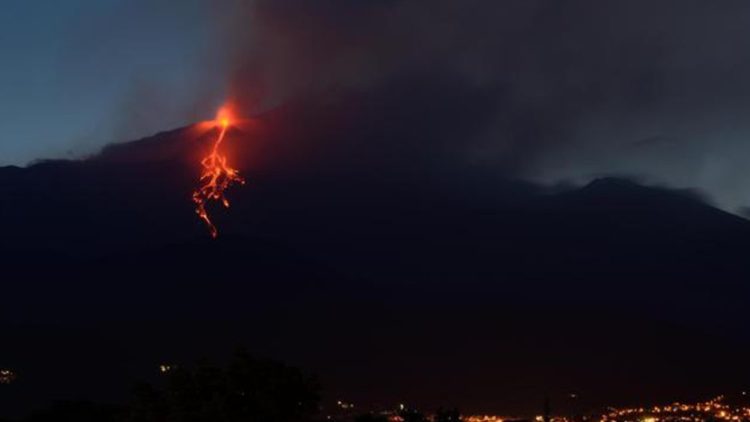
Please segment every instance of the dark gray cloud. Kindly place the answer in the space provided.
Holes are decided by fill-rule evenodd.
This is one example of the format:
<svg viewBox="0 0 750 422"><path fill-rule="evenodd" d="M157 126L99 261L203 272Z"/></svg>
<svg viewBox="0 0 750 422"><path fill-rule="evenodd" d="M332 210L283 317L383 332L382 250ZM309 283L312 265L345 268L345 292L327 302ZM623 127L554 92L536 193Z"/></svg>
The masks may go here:
<svg viewBox="0 0 750 422"><path fill-rule="evenodd" d="M228 0L222 4L211 3L225 48L229 91L247 112L258 112L301 97L316 97L322 102L359 95L376 100L395 129L435 127L435 131L409 133L410 148L398 148L406 161L431 161L432 165L475 165L545 183L580 182L604 174L632 174L650 182L682 188L700 188L728 210L746 204L750 175L743 164L750 150L744 139L750 130L743 117L750 106L750 84L744 82L750 72L750 4L740 1L546 1L542 0L480 1L342 1L263 0L244 2ZM404 136L391 136L380 143L381 151L389 151L388 138L402 144Z"/></svg>

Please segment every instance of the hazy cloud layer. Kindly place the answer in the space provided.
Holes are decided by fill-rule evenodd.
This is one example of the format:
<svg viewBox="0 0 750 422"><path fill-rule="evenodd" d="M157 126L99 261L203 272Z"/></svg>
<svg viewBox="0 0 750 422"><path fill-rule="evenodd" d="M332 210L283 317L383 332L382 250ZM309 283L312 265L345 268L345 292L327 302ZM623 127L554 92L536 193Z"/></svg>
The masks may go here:
<svg viewBox="0 0 750 422"><path fill-rule="evenodd" d="M249 112L267 109L298 97L329 99L358 95L377 99L388 113L383 120L396 118L400 128L434 126L439 130L410 134L412 146L406 158L421 161L440 155L435 165L469 164L493 167L496 171L547 183L584 180L603 174L635 175L654 183L703 189L729 210L746 203L750 176L744 163L750 151L744 138L750 131L743 115L750 106L750 85L745 82L750 70L750 5L741 1L529 1L407 1L387 0L363 2L328 0L315 2L262 0L251 2L230 1L210 7L218 20L220 45L225 47L230 93Z"/></svg>

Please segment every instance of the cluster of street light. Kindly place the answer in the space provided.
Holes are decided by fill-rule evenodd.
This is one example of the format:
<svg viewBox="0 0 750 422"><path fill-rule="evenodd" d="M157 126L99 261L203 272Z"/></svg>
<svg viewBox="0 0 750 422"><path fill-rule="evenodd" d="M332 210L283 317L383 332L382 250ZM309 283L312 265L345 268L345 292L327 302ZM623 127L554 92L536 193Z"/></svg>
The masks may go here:
<svg viewBox="0 0 750 422"><path fill-rule="evenodd" d="M494 415L468 415L463 417L463 422L503 422L506 418Z"/></svg>

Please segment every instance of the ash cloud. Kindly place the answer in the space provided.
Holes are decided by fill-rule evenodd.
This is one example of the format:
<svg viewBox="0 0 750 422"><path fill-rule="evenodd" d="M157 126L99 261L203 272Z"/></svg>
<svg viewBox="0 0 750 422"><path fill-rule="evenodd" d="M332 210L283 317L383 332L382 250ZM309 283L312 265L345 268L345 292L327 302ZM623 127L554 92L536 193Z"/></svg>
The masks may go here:
<svg viewBox="0 0 750 422"><path fill-rule="evenodd" d="M750 70L750 5L741 1L570 1L518 0L502 1L343 1L263 0L244 2L227 0L210 5L227 66L229 92L247 113L256 113L304 98L323 104L363 97L374 105L364 117L353 117L380 130L377 146L368 145L371 161L398 153L400 164L390 159L389 166L417 163L420 168L453 171L476 167L541 183L582 182L603 174L629 174L657 184L702 190L727 210L746 204L750 174L743 163L750 152L746 138L750 130L743 116L750 105L750 85L745 82ZM345 155L358 141L343 133L339 142L327 142L328 155Z"/></svg>

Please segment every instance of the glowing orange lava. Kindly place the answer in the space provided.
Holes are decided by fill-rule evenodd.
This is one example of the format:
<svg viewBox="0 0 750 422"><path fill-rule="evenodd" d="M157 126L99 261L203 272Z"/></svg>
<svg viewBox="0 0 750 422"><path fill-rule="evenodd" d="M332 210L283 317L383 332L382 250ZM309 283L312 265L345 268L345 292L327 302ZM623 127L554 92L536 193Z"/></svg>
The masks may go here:
<svg viewBox="0 0 750 422"><path fill-rule="evenodd" d="M203 169L200 179L201 186L193 192L192 199L196 206L196 214L206 223L213 238L218 237L218 231L211 219L206 209L207 203L212 200L219 201L227 208L231 205L225 196L225 192L233 183L245 184L245 180L240 176L238 171L227 164L227 157L220 152L220 147L231 124L230 116L226 109L222 109L216 120L216 125L220 131L210 153L201 162Z"/></svg>

